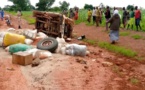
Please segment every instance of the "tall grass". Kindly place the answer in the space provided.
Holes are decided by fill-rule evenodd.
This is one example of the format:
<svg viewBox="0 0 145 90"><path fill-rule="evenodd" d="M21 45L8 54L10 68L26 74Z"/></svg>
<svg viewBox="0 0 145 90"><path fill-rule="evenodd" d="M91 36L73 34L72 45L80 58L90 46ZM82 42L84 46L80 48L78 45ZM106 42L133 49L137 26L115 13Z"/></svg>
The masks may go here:
<svg viewBox="0 0 145 90"><path fill-rule="evenodd" d="M89 25L87 26L93 25L92 19L91 18L91 23L88 23L87 20L87 10L82 9L80 10L79 11L79 19L75 21L75 24L79 24L83 22L87 24L85 25ZM142 19L140 23L142 28L142 31L145 31L145 10L140 11L142 12ZM106 24L104 15L103 13L102 22L100 25L101 26L105 26L105 22ZM136 30L135 23L136 22L133 22L134 24L133 30ZM122 17L122 11L119 11L119 12ZM123 27L123 24L121 24L121 27ZM121 20L122 20L122 19L121 18Z"/></svg>

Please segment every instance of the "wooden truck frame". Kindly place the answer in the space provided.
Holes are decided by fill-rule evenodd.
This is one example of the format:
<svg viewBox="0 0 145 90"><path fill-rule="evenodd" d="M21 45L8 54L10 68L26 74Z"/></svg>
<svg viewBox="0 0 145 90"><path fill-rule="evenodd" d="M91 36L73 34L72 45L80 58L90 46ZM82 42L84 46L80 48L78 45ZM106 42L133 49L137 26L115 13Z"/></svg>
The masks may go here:
<svg viewBox="0 0 145 90"><path fill-rule="evenodd" d="M37 30L37 32L42 32L48 35L49 36L56 37L71 38L72 36L72 34L74 22L73 20L67 17L64 17L66 16L58 13L49 12L37 11L33 11L33 16L37 18L36 19L35 27Z"/></svg>

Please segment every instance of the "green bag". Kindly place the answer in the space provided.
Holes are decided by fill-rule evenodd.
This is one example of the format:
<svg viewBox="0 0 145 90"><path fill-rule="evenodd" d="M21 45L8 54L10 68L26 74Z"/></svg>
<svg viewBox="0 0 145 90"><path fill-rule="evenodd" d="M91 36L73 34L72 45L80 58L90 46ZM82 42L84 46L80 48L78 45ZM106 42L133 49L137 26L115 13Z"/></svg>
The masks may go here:
<svg viewBox="0 0 145 90"><path fill-rule="evenodd" d="M32 48L31 46L24 44L14 44L9 46L9 51L11 54L21 51L25 51Z"/></svg>

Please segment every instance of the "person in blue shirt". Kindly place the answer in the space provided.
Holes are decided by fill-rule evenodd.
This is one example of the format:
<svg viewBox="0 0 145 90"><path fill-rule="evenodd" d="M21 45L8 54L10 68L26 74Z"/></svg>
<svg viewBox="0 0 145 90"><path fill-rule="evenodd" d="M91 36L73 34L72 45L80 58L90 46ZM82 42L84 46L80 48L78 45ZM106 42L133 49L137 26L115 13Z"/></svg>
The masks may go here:
<svg viewBox="0 0 145 90"><path fill-rule="evenodd" d="M3 22L4 16L4 11L2 9L0 13L1 15L1 19Z"/></svg>

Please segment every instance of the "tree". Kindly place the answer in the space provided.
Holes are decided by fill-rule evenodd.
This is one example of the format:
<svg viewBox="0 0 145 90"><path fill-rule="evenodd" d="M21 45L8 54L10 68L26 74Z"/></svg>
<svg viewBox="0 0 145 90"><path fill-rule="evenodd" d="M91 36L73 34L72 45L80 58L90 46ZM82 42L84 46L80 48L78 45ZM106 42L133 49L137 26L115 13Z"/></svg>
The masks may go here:
<svg viewBox="0 0 145 90"><path fill-rule="evenodd" d="M60 11L60 7L57 6L50 9L52 11Z"/></svg>
<svg viewBox="0 0 145 90"><path fill-rule="evenodd" d="M20 9L24 11L30 10L30 7L31 5L29 0L7 0L13 3L15 5L11 7L15 7L15 10Z"/></svg>
<svg viewBox="0 0 145 90"><path fill-rule="evenodd" d="M128 5L127 8L127 10L131 10L133 8L134 10L134 6L132 5Z"/></svg>
<svg viewBox="0 0 145 90"><path fill-rule="evenodd" d="M68 10L68 8L70 4L65 1L61 2L59 2L60 5L60 9L63 10Z"/></svg>
<svg viewBox="0 0 145 90"><path fill-rule="evenodd" d="M39 0L39 2L35 5L37 6L37 10L40 10L45 11L49 9L50 9L50 8L53 4L55 1L56 0Z"/></svg>
<svg viewBox="0 0 145 90"><path fill-rule="evenodd" d="M85 4L84 9L93 9L93 5Z"/></svg>

